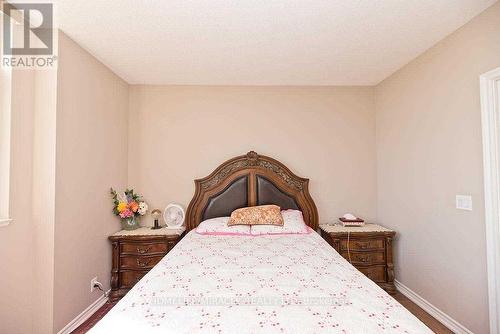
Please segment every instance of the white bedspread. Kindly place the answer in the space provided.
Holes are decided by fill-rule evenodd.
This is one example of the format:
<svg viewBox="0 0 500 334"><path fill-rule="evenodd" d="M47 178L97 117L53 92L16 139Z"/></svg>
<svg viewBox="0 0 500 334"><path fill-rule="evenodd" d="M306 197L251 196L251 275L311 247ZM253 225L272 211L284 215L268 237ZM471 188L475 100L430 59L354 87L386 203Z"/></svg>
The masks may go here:
<svg viewBox="0 0 500 334"><path fill-rule="evenodd" d="M90 333L311 333L432 333L428 328L384 291L349 264L317 234L269 236L203 236L192 231L167 255L92 329Z"/></svg>

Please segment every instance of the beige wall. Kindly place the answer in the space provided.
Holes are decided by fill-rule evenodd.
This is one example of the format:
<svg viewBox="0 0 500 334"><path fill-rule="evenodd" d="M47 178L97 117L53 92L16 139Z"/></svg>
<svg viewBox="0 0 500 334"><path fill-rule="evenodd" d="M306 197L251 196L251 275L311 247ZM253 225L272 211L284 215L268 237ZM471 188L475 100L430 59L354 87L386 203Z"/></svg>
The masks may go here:
<svg viewBox="0 0 500 334"><path fill-rule="evenodd" d="M483 195L481 127L480 120L479 75L500 65L500 4L496 4L387 79L377 87L377 150L378 172L378 220L396 229L399 233L396 252L396 278L474 332L488 333L488 313ZM474 211L468 212L455 209L455 194L472 194Z"/></svg>
<svg viewBox="0 0 500 334"><path fill-rule="evenodd" d="M52 259L53 235L49 234L53 226L53 212L54 198L53 194L55 150L55 100L56 70L35 71L22 69L12 71L11 108L12 122L11 126L10 215L13 220L10 225L0 228L0 254L2 254L2 264L0 268L0 316L1 332L9 333L50 333L52 329L52 311L53 273Z"/></svg>
<svg viewBox="0 0 500 334"><path fill-rule="evenodd" d="M53 325L54 262L54 232L55 210L55 183L56 141L56 112L57 90L57 70L43 70L35 72L34 83L34 113L32 187L32 228L33 238L30 249L33 257L33 269L32 284L34 293L32 298L33 328L35 333L51 333Z"/></svg>
<svg viewBox="0 0 500 334"><path fill-rule="evenodd" d="M0 219L7 219L9 215L9 209L10 205L9 201L4 199L9 197L10 189L10 155L11 113L11 71L0 66L0 195L2 199L0 202ZM0 43L0 49L2 46L1 41ZM0 33L2 33L1 28Z"/></svg>
<svg viewBox="0 0 500 334"><path fill-rule="evenodd" d="M32 252L28 246L32 241L32 226L31 222L32 214L31 205L32 183L32 158L33 136L34 72L26 70L17 70L12 72L11 121L11 168L10 215L13 220L11 224L5 227L0 227L0 251L2 255L0 267L0 326L2 332L16 334L30 333L32 328L32 305L31 301L33 296L32 284L33 264Z"/></svg>
<svg viewBox="0 0 500 334"><path fill-rule="evenodd" d="M3 81L1 86L3 102L2 107L10 108L11 124L2 123L1 135L5 135L6 126L10 126L11 144L10 159L2 159L2 163L10 161L10 216L13 220L10 225L0 228L0 253L2 257L0 268L0 332L5 333L50 333L52 329L52 318L53 266L51 266L53 254L50 250L53 245L53 235L49 234L53 228L54 198L53 194L55 149L55 104L56 70L47 70L17 69L12 71L11 82ZM14 39L22 39L22 29L14 25ZM57 47L57 38L53 44Z"/></svg>
<svg viewBox="0 0 500 334"><path fill-rule="evenodd" d="M110 247L107 237L120 229L116 219L112 216L109 187L125 188L127 180L127 135L128 85L61 32L59 38L59 55L57 113L56 215L54 243L54 330L58 331L79 314L101 295L98 291L90 293L90 280L96 276L109 289L111 256Z"/></svg>
<svg viewBox="0 0 500 334"><path fill-rule="evenodd" d="M373 88L256 87L136 86L132 86L130 97L129 164L129 185L145 196L152 208L164 208L169 202L180 202L185 208L194 194L194 179L206 176L225 160L252 150L278 159L300 176L310 178L310 189L318 207L321 221L331 221L348 210L370 219L375 217L375 123Z"/></svg>
<svg viewBox="0 0 500 334"><path fill-rule="evenodd" d="M0 281L0 333L52 333L58 331L72 320L100 296L99 292L90 293L90 279L97 276L109 290L110 252L107 236L119 228L110 210L109 185L125 188L127 175L128 85L62 33L59 33L59 69L51 71L18 70L12 72L11 203L11 215L13 222L0 230L0 251L2 258Z"/></svg>

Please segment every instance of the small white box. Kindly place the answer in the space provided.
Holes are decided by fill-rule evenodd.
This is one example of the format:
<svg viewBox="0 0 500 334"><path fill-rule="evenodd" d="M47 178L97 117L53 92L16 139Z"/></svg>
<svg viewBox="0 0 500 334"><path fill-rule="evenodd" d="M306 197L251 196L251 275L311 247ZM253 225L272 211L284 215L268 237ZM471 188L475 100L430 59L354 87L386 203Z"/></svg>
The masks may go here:
<svg viewBox="0 0 500 334"><path fill-rule="evenodd" d="M472 196L470 195L456 195L456 208L458 209L472 211Z"/></svg>

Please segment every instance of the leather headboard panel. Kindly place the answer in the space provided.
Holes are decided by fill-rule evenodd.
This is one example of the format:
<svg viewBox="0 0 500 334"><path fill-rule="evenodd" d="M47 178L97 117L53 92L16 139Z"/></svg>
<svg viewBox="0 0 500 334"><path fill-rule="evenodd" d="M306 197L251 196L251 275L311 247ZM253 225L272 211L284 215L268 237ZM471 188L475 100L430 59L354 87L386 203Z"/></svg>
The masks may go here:
<svg viewBox="0 0 500 334"><path fill-rule="evenodd" d="M281 209L295 209L298 211L299 207L293 197L290 196L281 191L276 185L264 177L257 175L257 205L261 205L272 204L280 206Z"/></svg>
<svg viewBox="0 0 500 334"><path fill-rule="evenodd" d="M248 206L248 176L243 176L233 182L221 192L209 198L206 208L204 209L202 219L204 220L217 217L230 216L232 212L236 209Z"/></svg>

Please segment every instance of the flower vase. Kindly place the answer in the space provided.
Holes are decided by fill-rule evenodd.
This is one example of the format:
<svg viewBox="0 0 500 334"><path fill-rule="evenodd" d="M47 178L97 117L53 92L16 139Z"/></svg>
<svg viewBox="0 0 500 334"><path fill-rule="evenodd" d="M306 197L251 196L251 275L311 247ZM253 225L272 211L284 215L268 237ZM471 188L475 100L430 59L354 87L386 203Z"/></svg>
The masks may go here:
<svg viewBox="0 0 500 334"><path fill-rule="evenodd" d="M140 227L138 218L134 216L126 219L121 219L121 221L122 229L127 230L134 230L139 228Z"/></svg>

